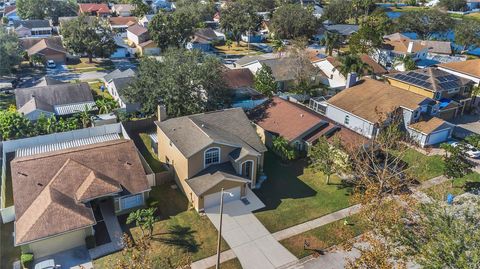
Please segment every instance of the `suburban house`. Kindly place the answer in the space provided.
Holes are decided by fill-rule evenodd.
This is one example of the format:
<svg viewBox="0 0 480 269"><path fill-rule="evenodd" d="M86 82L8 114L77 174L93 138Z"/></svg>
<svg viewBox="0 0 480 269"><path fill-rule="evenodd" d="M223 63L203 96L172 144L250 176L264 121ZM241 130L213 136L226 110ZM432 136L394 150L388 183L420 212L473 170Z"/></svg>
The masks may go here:
<svg viewBox="0 0 480 269"><path fill-rule="evenodd" d="M365 78L353 87L346 89L329 99L326 103L325 116L334 121L370 139L376 136L379 130L394 117L398 116L401 120L404 128L416 142L422 146L426 146L440 143L448 140L451 136L454 126L437 117L439 104L432 98L404 89L395 87L390 84L367 78Z"/></svg>
<svg viewBox="0 0 480 269"><path fill-rule="evenodd" d="M110 9L107 4L101 3L84 3L82 4L78 4L79 6L79 13L91 16L106 17L111 15L111 13Z"/></svg>
<svg viewBox="0 0 480 269"><path fill-rule="evenodd" d="M233 95L247 95L252 96L261 95L254 88L254 76L250 70L246 68L230 69L226 68L223 72L223 77L226 84L227 88L233 91Z"/></svg>
<svg viewBox="0 0 480 269"><path fill-rule="evenodd" d="M150 39L147 28L138 24L135 24L127 28L127 41L129 46L133 47L135 52L140 56L147 55L159 55L161 49Z"/></svg>
<svg viewBox="0 0 480 269"><path fill-rule="evenodd" d="M148 27L148 23L152 20L154 15L150 14L146 14L148 15L144 15L138 22L141 26L146 27Z"/></svg>
<svg viewBox="0 0 480 269"><path fill-rule="evenodd" d="M480 59L472 59L474 60L469 60L461 62L454 62L446 63L438 65L438 69L442 70L457 76L473 81L476 86L480 86Z"/></svg>
<svg viewBox="0 0 480 269"><path fill-rule="evenodd" d="M264 154L267 150L247 117L241 108L235 108L169 119L166 118L165 107L160 105L157 125L158 145L158 156L160 161L165 163L173 168L176 182L197 211L203 211L207 208L220 205L220 192L222 188L232 194L224 197L225 201L238 200L245 196L249 190L258 187L261 183L258 176L262 171Z"/></svg>
<svg viewBox="0 0 480 269"><path fill-rule="evenodd" d="M132 13L135 8L132 4L114 4L112 7L112 12L121 17L127 17L132 16Z"/></svg>
<svg viewBox="0 0 480 269"><path fill-rule="evenodd" d="M61 84L27 88L21 88L15 90L16 105L18 112L24 115L31 120L36 120L43 114L48 117L53 115L58 116L62 116L69 115L81 112L86 108L89 110L94 110L96 105L90 88L88 84L84 82L82 83L67 83Z"/></svg>
<svg viewBox="0 0 480 269"><path fill-rule="evenodd" d="M472 10L480 9L480 0L467 0L466 3L469 9Z"/></svg>
<svg viewBox="0 0 480 269"><path fill-rule="evenodd" d="M147 4L150 3L150 5L153 11L156 12L157 12L161 10L167 11L171 11L174 10L174 6L172 2L167 0L146 0Z"/></svg>
<svg viewBox="0 0 480 269"><path fill-rule="evenodd" d="M49 76L43 76L43 77L34 82L34 87L45 86L61 84L69 83L68 82L64 82L53 78Z"/></svg>
<svg viewBox="0 0 480 269"><path fill-rule="evenodd" d="M382 47L373 51L371 55L373 59L382 65L388 68L394 67L401 71L405 70L403 64L397 63L395 61L406 56L410 56L414 61L426 58L429 51L429 47L425 46L421 42L417 40L413 40L399 33L389 35L385 36Z"/></svg>
<svg viewBox="0 0 480 269"><path fill-rule="evenodd" d="M127 28L133 25L137 24L137 18L135 17L128 17L124 16L126 17L112 17L108 18L109 23L110 27L114 33L122 37L122 38L126 38L127 36Z"/></svg>
<svg viewBox="0 0 480 269"><path fill-rule="evenodd" d="M57 36L50 36L52 37L40 38L23 38L19 40L20 47L27 52L29 57L36 55L42 56L46 61L51 60L58 64L65 64L67 60L67 52L62 43L61 37Z"/></svg>
<svg viewBox="0 0 480 269"><path fill-rule="evenodd" d="M3 17L6 17L8 20L9 24L13 23L15 21L20 20L20 18L17 14L17 10L15 5L10 5L12 6L6 6L3 13Z"/></svg>
<svg viewBox="0 0 480 269"><path fill-rule="evenodd" d="M273 76L278 85L278 89L283 91L289 89L296 81L296 77L295 70L299 70L297 69L298 64L293 58L288 56L279 58L277 57L271 57L263 55L257 56L259 57L246 56L236 61L236 65L244 68L248 68L254 74L264 65L268 66L271 68ZM317 85L321 83L325 84L328 78L327 77L322 70L319 69L308 60L305 60L309 62L304 64L307 66L311 64L311 70L312 74L310 82L313 85ZM242 59L246 57L249 57L246 59Z"/></svg>
<svg viewBox="0 0 480 269"><path fill-rule="evenodd" d="M324 39L325 33L326 31L336 33L340 35L345 39L349 38L352 34L356 33L359 29L359 25L349 24L331 24L329 22L325 23L324 23L322 27L318 28L317 32L313 37L314 40L319 41L323 39Z"/></svg>
<svg viewBox="0 0 480 269"><path fill-rule="evenodd" d="M124 109L127 112L131 112L138 111L140 107L140 104L131 103L127 102L122 96L122 92L132 81L136 74L132 69L128 69L123 71L118 69L116 69L103 77L104 82L108 91L113 98L118 102L120 108Z"/></svg>
<svg viewBox="0 0 480 269"><path fill-rule="evenodd" d="M332 89L337 91L345 88L347 84L347 78L342 74L338 68L340 66L340 62L333 57L329 55L328 57L312 61L312 64L321 70L326 76L326 80L324 84L328 86Z"/></svg>
<svg viewBox="0 0 480 269"><path fill-rule="evenodd" d="M471 109L471 90L473 83L471 80L457 76L433 67L385 75L388 83L394 86L429 98L435 100L438 104L438 109L435 109L435 115L443 119L451 119L464 114L465 109Z"/></svg>
<svg viewBox="0 0 480 269"><path fill-rule="evenodd" d="M121 230L115 215L125 214L136 208L143 206L151 188L148 175L133 141L120 138L117 134L115 139L106 140L103 136L89 139L76 139L77 143L58 143L17 150L15 157L10 163L13 189L15 223L14 240L15 246L21 246L24 253L33 253L36 259L74 248L81 247L85 248L87 237L95 236L98 222L107 221L116 222L119 232ZM111 242L121 242L121 232L114 234L109 231ZM101 249L103 255L109 254L105 249ZM111 229L110 224L106 229Z"/></svg>
<svg viewBox="0 0 480 269"><path fill-rule="evenodd" d="M186 46L187 49L191 50L196 49L204 52L208 52L212 50L214 46L215 42L218 42L224 39L220 35L220 38L213 29L209 28L203 28L201 29L197 29L194 34L193 38Z"/></svg>
<svg viewBox="0 0 480 269"><path fill-rule="evenodd" d="M323 136L330 140L337 136L343 144L358 144L364 141L365 139L351 130L345 128L323 116L302 105L289 101L279 97L274 97L249 112L249 117L255 124L256 129L262 141L266 146L271 148L273 146L272 142L274 138L280 136L284 138L298 151L306 151L309 147L317 142L319 138Z"/></svg>
<svg viewBox="0 0 480 269"><path fill-rule="evenodd" d="M13 26L14 30L18 37L22 38L25 37L48 37L52 35L52 28L48 20L17 20L13 22Z"/></svg>

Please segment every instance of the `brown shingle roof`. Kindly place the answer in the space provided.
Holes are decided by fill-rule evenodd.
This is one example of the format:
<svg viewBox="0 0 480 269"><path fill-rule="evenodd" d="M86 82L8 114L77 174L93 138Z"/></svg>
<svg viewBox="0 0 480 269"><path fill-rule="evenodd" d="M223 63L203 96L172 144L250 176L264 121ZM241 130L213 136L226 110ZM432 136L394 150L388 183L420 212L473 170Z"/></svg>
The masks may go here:
<svg viewBox="0 0 480 269"><path fill-rule="evenodd" d="M147 28L137 24L131 26L126 30L137 36L139 36L148 33L148 29Z"/></svg>
<svg viewBox="0 0 480 269"><path fill-rule="evenodd" d="M419 42L415 42L406 36L403 35L399 33L394 33L396 34L389 35L384 37L384 41L383 44L385 49L387 49L398 52L403 53L407 53L408 51L408 47L410 42L413 42L413 47L412 52L418 52L426 48L427 47L423 45Z"/></svg>
<svg viewBox="0 0 480 269"><path fill-rule="evenodd" d="M374 74L378 75L382 75L388 73L388 71L382 66L373 60L370 56L366 54L359 55L361 60L372 68Z"/></svg>
<svg viewBox="0 0 480 269"><path fill-rule="evenodd" d="M242 68L240 69L226 69L223 73L223 77L226 83L228 88L233 89L246 88L253 87L254 83L254 76L251 71L247 68Z"/></svg>
<svg viewBox="0 0 480 269"><path fill-rule="evenodd" d="M8 13L12 13L11 12L16 10L16 5L12 5L10 6L6 6L4 10L5 17L6 16L10 14Z"/></svg>
<svg viewBox="0 0 480 269"><path fill-rule="evenodd" d="M16 231L15 244L19 245L43 238L93 225L95 221L91 208L82 202L101 196L121 191L134 194L150 190L145 172L134 144L131 140L120 139L96 144L14 159L11 163L11 170L16 221Z"/></svg>
<svg viewBox="0 0 480 269"><path fill-rule="evenodd" d="M52 40L48 39L42 39L42 40L38 42L33 46L27 50L28 55L30 56L39 53L47 55L51 52L54 53L59 53L66 54L66 51L64 47L56 42Z"/></svg>
<svg viewBox="0 0 480 269"><path fill-rule="evenodd" d="M429 134L436 130L446 123L445 121L441 119L436 117L432 117L432 118L420 121L410 125L408 126L413 129L421 132L425 134Z"/></svg>
<svg viewBox="0 0 480 269"><path fill-rule="evenodd" d="M444 68L447 69L455 71L468 75L475 77L480 78L480 59L473 59L475 60L470 60L457 62L453 62L441 64L439 66Z"/></svg>
<svg viewBox="0 0 480 269"><path fill-rule="evenodd" d="M83 4L79 4L79 9L81 13L89 12L106 13L110 13L110 10L107 4L97 3L87 3Z"/></svg>
<svg viewBox="0 0 480 269"><path fill-rule="evenodd" d="M404 90L376 80L365 78L356 85L350 88L345 89L328 100L329 104L358 116L372 123L376 123L381 120L385 115L394 111L399 107L404 107L413 110L419 107L419 104L428 99L427 97L405 90Z"/></svg>
<svg viewBox="0 0 480 269"><path fill-rule="evenodd" d="M130 17L110 17L109 20L110 25L130 25L133 23L137 23L137 18L132 16Z"/></svg>
<svg viewBox="0 0 480 269"><path fill-rule="evenodd" d="M250 115L251 120L264 129L268 131L279 135L290 141L297 139L303 134L321 123L322 119L313 112L299 106L293 103L278 97L273 97L272 100L254 110Z"/></svg>

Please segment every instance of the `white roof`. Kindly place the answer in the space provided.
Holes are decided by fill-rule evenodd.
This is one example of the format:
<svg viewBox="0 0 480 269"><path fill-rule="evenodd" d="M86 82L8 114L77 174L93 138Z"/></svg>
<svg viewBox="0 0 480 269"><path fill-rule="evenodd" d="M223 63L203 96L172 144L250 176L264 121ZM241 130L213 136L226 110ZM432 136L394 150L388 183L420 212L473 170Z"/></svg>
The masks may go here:
<svg viewBox="0 0 480 269"><path fill-rule="evenodd" d="M86 138L67 141L50 144L39 145L37 146L24 148L20 148L16 150L16 157L20 157L34 155L49 152L66 149L88 145L109 141L113 140L120 139L120 135L116 133L114 134L108 134L99 136L95 136Z"/></svg>
<svg viewBox="0 0 480 269"><path fill-rule="evenodd" d="M96 110L96 104L93 100L89 102L85 102L81 103L71 104L62 105L54 106L54 110L56 115L67 115L82 112L85 110L86 105L89 111L94 110Z"/></svg>

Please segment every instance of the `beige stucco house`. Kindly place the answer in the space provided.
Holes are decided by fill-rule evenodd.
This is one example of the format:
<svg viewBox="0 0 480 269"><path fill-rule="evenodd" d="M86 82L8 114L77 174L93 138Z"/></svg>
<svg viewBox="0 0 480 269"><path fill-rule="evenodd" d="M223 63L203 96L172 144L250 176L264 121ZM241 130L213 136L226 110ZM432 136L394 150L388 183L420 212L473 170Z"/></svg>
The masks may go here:
<svg viewBox="0 0 480 269"><path fill-rule="evenodd" d="M257 178L263 167L264 154L267 150L261 141L251 123L241 108L230 109L175 118L166 119L165 108L159 105L159 120L156 124L158 137L158 156L160 160L173 168L176 182L198 212L210 207L217 206L220 202L220 192L222 188L231 194L224 196L224 201L240 199L246 195L247 188L255 188L257 184Z"/></svg>

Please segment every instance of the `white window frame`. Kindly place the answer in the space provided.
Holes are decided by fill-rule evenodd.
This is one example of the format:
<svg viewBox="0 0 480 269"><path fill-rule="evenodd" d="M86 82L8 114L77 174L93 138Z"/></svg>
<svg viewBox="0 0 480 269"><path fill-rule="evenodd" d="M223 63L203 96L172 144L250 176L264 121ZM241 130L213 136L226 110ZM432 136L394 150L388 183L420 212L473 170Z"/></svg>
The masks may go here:
<svg viewBox="0 0 480 269"><path fill-rule="evenodd" d="M219 147L209 147L211 148L207 148L204 152L204 168L214 164L216 164L220 163L221 157L221 148ZM212 150L216 150L214 149L218 150L218 158L217 162L212 162L207 164L207 155L208 151Z"/></svg>

